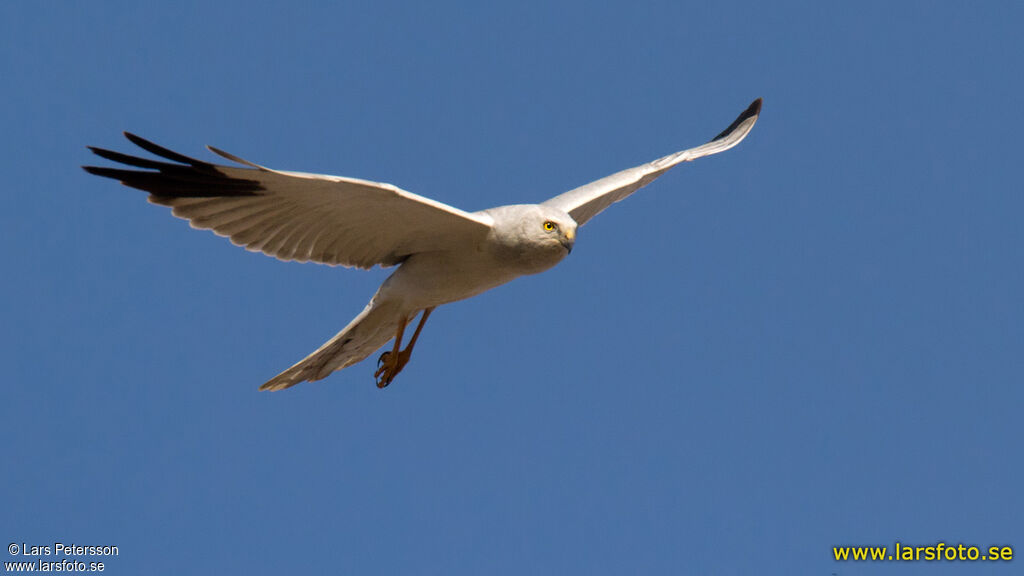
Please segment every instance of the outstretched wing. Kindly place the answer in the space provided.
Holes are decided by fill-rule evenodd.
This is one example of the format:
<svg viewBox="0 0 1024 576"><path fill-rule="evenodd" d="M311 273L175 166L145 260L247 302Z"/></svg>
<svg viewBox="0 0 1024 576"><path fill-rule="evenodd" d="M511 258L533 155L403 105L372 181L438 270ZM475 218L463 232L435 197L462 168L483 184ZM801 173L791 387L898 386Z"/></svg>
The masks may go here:
<svg viewBox="0 0 1024 576"><path fill-rule="evenodd" d="M612 204L622 200L649 183L677 164L725 151L735 146L746 137L753 127L760 112L762 99L758 98L723 132L704 145L675 153L645 164L619 172L567 192L543 202L546 205L558 208L570 214L580 227Z"/></svg>
<svg viewBox="0 0 1024 576"><path fill-rule="evenodd" d="M170 162L142 158L90 146L95 154L134 169L88 166L83 168L90 173L115 179L126 185L149 192L151 202L172 207L173 215L190 220L192 227L211 230L252 251L259 251L282 260L312 261L327 264L365 268L394 265L416 252L462 249L484 238L492 225L487 216L471 214L436 201L401 190L393 185L350 178L273 170L252 163L211 147L211 151L247 167L217 165L187 157L126 132L125 136L135 145Z"/></svg>

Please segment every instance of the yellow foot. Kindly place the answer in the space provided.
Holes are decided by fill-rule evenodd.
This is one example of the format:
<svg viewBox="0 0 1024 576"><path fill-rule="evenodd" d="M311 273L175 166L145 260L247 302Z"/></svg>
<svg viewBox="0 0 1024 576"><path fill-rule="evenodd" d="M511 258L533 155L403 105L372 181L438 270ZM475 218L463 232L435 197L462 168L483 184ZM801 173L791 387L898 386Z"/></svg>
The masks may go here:
<svg viewBox="0 0 1024 576"><path fill-rule="evenodd" d="M411 355L411 351L403 350L396 355L389 351L382 354L378 360L378 368L374 375L377 380L376 384L378 388L383 388L389 385L409 361Z"/></svg>

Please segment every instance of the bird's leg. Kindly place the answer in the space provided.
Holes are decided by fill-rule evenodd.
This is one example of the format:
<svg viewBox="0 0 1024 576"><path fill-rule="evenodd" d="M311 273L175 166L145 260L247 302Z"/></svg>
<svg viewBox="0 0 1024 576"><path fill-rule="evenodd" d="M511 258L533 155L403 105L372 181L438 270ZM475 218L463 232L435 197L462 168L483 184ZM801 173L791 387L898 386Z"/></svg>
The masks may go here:
<svg viewBox="0 0 1024 576"><path fill-rule="evenodd" d="M382 388L390 384L397 375L410 360L412 351L426 321L435 307L431 307L424 310L412 337L404 350L400 350L401 340L407 320L401 323L397 333L394 347L392 351L383 353L378 361L379 367L374 377L378 378L377 387Z"/></svg>
<svg viewBox="0 0 1024 576"><path fill-rule="evenodd" d="M380 388L386 387L392 381L398 370L396 368L405 328L408 322L408 318L404 317L400 320L392 351L383 353L378 360L378 368L374 375L377 380L377 387Z"/></svg>
<svg viewBox="0 0 1024 576"><path fill-rule="evenodd" d="M401 353L402 358L399 370L409 361L414 346L418 338L425 323L435 307L424 309L417 327L413 335L405 349Z"/></svg>

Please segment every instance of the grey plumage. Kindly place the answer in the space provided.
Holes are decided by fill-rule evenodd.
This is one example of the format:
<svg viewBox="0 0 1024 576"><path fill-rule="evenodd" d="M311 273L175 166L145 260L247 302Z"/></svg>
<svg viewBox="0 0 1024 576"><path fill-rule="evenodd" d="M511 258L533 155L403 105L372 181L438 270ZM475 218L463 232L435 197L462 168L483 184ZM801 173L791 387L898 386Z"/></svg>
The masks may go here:
<svg viewBox="0 0 1024 576"><path fill-rule="evenodd" d="M727 129L706 144L627 169L565 193L537 205L506 206L470 213L400 189L392 185L350 178L269 169L211 147L211 151L245 167L218 165L187 157L126 132L129 141L165 160L152 160L90 146L95 154L133 169L87 166L84 170L148 192L152 203L170 206L174 215L189 220L193 227L209 229L238 245L282 259L364 268L400 265L381 286L363 311L337 335L307 357L262 385L261 390L280 390L308 380L317 380L368 357L397 335L395 350L381 358L385 365L381 386L389 383L408 360L411 344L399 362L399 338L406 325L420 312L475 295L524 275L539 273L557 264L572 250L577 229L613 203L624 199L677 164L730 149L747 136L759 116L761 99L754 101Z"/></svg>

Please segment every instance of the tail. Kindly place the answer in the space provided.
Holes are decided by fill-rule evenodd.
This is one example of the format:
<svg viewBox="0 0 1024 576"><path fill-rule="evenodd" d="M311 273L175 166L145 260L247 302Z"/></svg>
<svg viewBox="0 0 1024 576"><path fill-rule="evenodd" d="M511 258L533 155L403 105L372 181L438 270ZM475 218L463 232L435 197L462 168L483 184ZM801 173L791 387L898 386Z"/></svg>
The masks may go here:
<svg viewBox="0 0 1024 576"><path fill-rule="evenodd" d="M378 305L376 295L362 312L356 317L340 332L307 357L260 386L260 390L276 391L286 389L304 381L313 381L322 379L332 373L361 361L377 350L395 336L402 316L400 308L395 302L385 302Z"/></svg>

